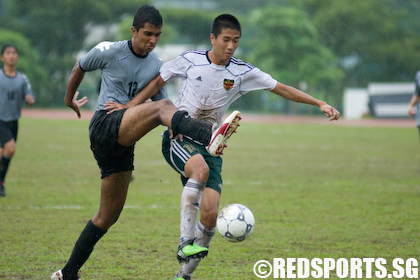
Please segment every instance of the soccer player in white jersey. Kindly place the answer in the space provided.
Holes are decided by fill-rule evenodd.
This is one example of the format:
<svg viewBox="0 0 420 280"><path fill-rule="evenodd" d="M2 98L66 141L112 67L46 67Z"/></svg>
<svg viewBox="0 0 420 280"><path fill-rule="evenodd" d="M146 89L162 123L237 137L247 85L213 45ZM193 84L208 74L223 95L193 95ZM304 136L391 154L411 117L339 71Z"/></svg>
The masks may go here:
<svg viewBox="0 0 420 280"><path fill-rule="evenodd" d="M73 109L80 118L80 107L87 103L87 97L77 99L79 94L76 90L83 79L85 72L101 69L102 75L101 86L95 113L90 122L89 129L91 148L101 172L101 194L99 210L87 224L81 233L65 266L51 275L51 280L74 280L79 279L78 272L93 251L95 245L113 224L117 221L125 203L132 172L134 156L134 144L151 130L161 124L172 127L174 136L178 133L188 135L206 145L210 143L209 150L213 142L217 145L217 139L226 140L229 134L221 133L212 133L212 125L200 119L189 118L187 112L177 110L170 100L166 99L166 89L163 88L150 97L154 102L141 102L136 106L115 112L109 113L104 106L107 101L113 101L119 104L126 104L137 95L140 90L159 74L159 69L163 63L157 55L152 52L160 37L162 26L162 18L158 10L148 5L143 5L136 12L131 30L133 35L132 39L118 42L102 42L92 49L76 63L69 79L65 99L66 105ZM192 248L193 251L204 250L200 248Z"/></svg>
<svg viewBox="0 0 420 280"><path fill-rule="evenodd" d="M337 120L340 114L335 108L295 88L282 84L256 67L233 57L241 36L240 22L233 16L226 13L217 17L213 23L210 39L213 46L211 50L187 51L172 61L167 62L161 67L160 74L139 93L138 98L151 96L169 81L175 78L182 78L181 88L175 105L178 109L187 111L191 117L205 120L213 124L221 124L223 116L231 103L249 91L265 89L292 101L318 106L322 112L332 120ZM177 257L180 262L185 262L175 277L176 280L186 279L190 280L202 257L206 256L207 250L192 256L188 250L184 250L186 244L208 248L216 229L216 222L222 186L221 170L222 162L221 157L212 156L201 146L186 137L171 139L167 130L163 135L162 150L167 161L181 176L184 187L181 197L181 211L180 236ZM110 111L118 110L124 107L110 102L106 106ZM240 113L235 110L229 117L235 123L240 119ZM132 106L137 103L136 97L126 106ZM199 211L200 209L200 221L196 223Z"/></svg>

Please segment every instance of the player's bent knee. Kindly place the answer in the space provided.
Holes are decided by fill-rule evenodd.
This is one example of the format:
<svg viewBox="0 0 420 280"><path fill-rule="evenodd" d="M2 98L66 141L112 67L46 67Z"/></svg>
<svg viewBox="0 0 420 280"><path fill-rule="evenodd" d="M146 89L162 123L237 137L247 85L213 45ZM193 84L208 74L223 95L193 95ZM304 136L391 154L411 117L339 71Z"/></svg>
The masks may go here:
<svg viewBox="0 0 420 280"><path fill-rule="evenodd" d="M209 167L206 165L201 165L197 166L190 172L188 177L191 178L204 182L207 182L209 175Z"/></svg>
<svg viewBox="0 0 420 280"><path fill-rule="evenodd" d="M3 153L10 158L11 157L13 156L16 150L16 146L14 141L9 141L11 142L6 143L3 148Z"/></svg>
<svg viewBox="0 0 420 280"><path fill-rule="evenodd" d="M196 179L203 182L207 182L209 175L210 170L209 167L205 161L201 154L196 154L189 159L185 165L184 169L186 177Z"/></svg>
<svg viewBox="0 0 420 280"><path fill-rule="evenodd" d="M210 170L207 164L203 165L201 165L197 167L197 172L200 174L201 180L202 181L206 182L208 179Z"/></svg>
<svg viewBox="0 0 420 280"><path fill-rule="evenodd" d="M119 217L119 214L118 216L111 219L100 219L102 218L96 219L92 219L92 220L96 226L104 230L107 230L118 221Z"/></svg>
<svg viewBox="0 0 420 280"><path fill-rule="evenodd" d="M161 108L165 108L167 106L174 106L171 100L167 99L162 99L158 101L156 101L156 105L157 105Z"/></svg>

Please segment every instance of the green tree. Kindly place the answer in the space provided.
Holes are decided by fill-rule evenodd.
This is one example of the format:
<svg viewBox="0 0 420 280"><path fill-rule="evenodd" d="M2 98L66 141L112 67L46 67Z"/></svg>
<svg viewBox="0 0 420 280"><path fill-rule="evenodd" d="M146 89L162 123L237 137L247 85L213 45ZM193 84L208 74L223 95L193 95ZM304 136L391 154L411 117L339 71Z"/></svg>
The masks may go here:
<svg viewBox="0 0 420 280"><path fill-rule="evenodd" d="M70 73L71 69L75 62L75 54L79 51L84 48L84 41L89 31L88 27L97 24L104 24L109 25L119 22L123 14L129 14L133 15L138 7L142 4L149 1L115 0L104 0L100 1L90 0L3 0L2 7L8 10L1 14L0 23L8 29L23 33L30 40L42 57L42 61L44 68L48 70L49 82L43 85L49 93L43 101L47 104L58 105L62 105L62 100L66 87L67 80Z"/></svg>
<svg viewBox="0 0 420 280"><path fill-rule="evenodd" d="M249 54L248 58L251 63L255 63L260 69L271 74L276 79L281 82L298 88L303 84L309 85L306 89L310 94L334 103L339 103L341 92L336 92L335 87L340 81L342 77L342 73L337 66L338 61L331 51L324 45L320 39L316 29L311 22L309 17L304 11L288 7L268 6L263 9L255 11L250 15L250 23L255 27L253 32L252 39L248 40L246 44L251 44L253 50ZM283 102L284 106L286 112L296 112L297 109L290 106L291 103L282 100L270 95L268 98L269 104L279 106L279 102Z"/></svg>
<svg viewBox="0 0 420 280"><path fill-rule="evenodd" d="M259 9L271 4L282 5L287 6L289 1L287 0L257 0L259 1L252 0L228 0L230 1L222 0L212 0L218 4L218 10L223 11L223 13L232 13L236 15L247 15L256 9Z"/></svg>
<svg viewBox="0 0 420 280"><path fill-rule="evenodd" d="M416 0L399 1L395 0L384 0L379 2L375 0L359 0L347 1L325 0L293 0L294 4L305 8L312 15L313 21L326 45L341 59L340 67L346 72L342 87L366 86L371 81L412 81L415 73L418 69L418 65L413 62L418 60L418 56L420 49L420 23L417 18L420 11L420 2Z"/></svg>
<svg viewBox="0 0 420 280"><path fill-rule="evenodd" d="M161 9L161 11L165 24L169 24L176 33L172 41L174 43L200 45L210 45L210 35L212 23L215 17L219 15L220 11L213 11L177 9Z"/></svg>

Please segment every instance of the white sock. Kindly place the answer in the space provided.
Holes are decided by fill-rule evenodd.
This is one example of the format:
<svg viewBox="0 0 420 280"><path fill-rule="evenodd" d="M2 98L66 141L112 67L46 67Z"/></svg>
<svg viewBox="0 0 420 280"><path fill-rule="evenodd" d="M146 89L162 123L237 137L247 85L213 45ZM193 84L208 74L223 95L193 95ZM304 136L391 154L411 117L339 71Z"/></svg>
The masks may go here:
<svg viewBox="0 0 420 280"><path fill-rule="evenodd" d="M195 179L190 178L185 185L181 197L180 225L180 236L179 243L181 244L196 237L194 232L197 221L198 214L200 207L201 200L204 188L206 183Z"/></svg>
<svg viewBox="0 0 420 280"><path fill-rule="evenodd" d="M213 236L214 236L216 229L217 228L210 228L201 224L201 222L199 222L196 227L195 234L196 240L195 242L200 246L205 247L209 247L211 241ZM199 259L191 259L190 261L186 263L181 267L180 271L177 275L177 277L188 276L192 276L195 270L199 264L201 260Z"/></svg>
<svg viewBox="0 0 420 280"><path fill-rule="evenodd" d="M212 228L210 228L204 225L199 221L196 226L195 231L195 236L196 240L195 243L202 247L209 247L211 241L215 233L216 229L216 227Z"/></svg>

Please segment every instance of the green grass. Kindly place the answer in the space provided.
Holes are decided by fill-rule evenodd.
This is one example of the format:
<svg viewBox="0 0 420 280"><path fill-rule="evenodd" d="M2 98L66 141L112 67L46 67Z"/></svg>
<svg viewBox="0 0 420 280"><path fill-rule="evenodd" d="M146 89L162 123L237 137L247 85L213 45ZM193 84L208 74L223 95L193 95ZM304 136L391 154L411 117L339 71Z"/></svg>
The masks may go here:
<svg viewBox="0 0 420 280"><path fill-rule="evenodd" d="M236 202L247 205L255 215L256 227L252 236L241 244L232 244L215 235L209 256L204 259L194 275L194 279L258 279L253 273L253 266L260 259L271 261L275 258L384 258L390 261L395 258L420 258L420 181L419 142L417 128L377 127L350 127L331 125L310 124L259 124L243 123L237 134L233 136L225 153L223 174L224 184L220 207ZM70 254L74 244L85 224L97 211L99 198L100 174L89 148L87 120L50 120L23 118L20 122L20 131L16 154L12 161L7 178L7 198L0 198L0 279L48 279L51 273L63 267ZM175 256L179 231L179 201L182 187L178 175L165 162L160 152L161 126L138 142L136 148L134 180L131 184L126 206L119 220L102 239L81 271L82 279L172 279L179 268ZM331 278L338 279L332 272Z"/></svg>

